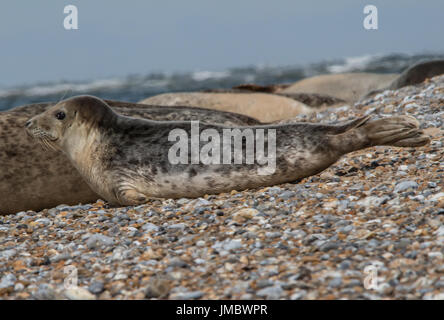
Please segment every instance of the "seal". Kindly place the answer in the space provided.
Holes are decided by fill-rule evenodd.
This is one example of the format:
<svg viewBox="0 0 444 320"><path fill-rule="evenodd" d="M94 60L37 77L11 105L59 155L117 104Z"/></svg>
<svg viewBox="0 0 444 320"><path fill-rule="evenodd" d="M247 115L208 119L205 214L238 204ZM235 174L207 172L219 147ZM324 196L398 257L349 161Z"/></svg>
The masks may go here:
<svg viewBox="0 0 444 320"><path fill-rule="evenodd" d="M402 72L400 76L391 83L388 89L395 90L403 87L420 83L424 81L425 79L435 77L433 76L444 74L444 60L442 59L440 60L436 60L426 61L420 62L410 67L403 72Z"/></svg>
<svg viewBox="0 0 444 320"><path fill-rule="evenodd" d="M45 150L35 143L26 133L23 128L28 119L47 110L56 104L50 102L29 105L18 107L5 112L0 112L0 195L0 215L9 214L27 210L40 210L54 207L61 204L71 205L93 202L100 198L88 185L83 179L78 172L61 153L50 150ZM258 120L243 115L200 108L182 107L163 107L107 100L106 103L119 113L138 118L173 121L184 120L199 120L205 122L234 126L256 125L261 124Z"/></svg>
<svg viewBox="0 0 444 320"><path fill-rule="evenodd" d="M394 80L398 78L399 74L355 73L343 73L341 74L329 74L316 76L300 80L287 87L277 91L282 94L310 93L314 93L331 96L345 101L349 103L354 103L370 91L379 90L385 88L391 84Z"/></svg>
<svg viewBox="0 0 444 320"><path fill-rule="evenodd" d="M406 86L413 85L424 82L426 79L431 78L438 75L444 74L444 60L433 60L429 61L420 62L408 68L404 71L386 87L379 89L372 90L365 95L365 99L379 93L380 93L386 90L394 90L399 89Z"/></svg>
<svg viewBox="0 0 444 320"><path fill-rule="evenodd" d="M395 90L406 86L420 83L431 77L444 73L444 60L431 60L418 62L405 70L400 74L396 73L383 74L373 73L352 73L330 74L316 76L300 80L290 85L288 84L265 86L246 85L237 87L255 91L271 92L275 94L284 95L298 99L294 94L317 94L323 96L329 96L349 103L353 103L386 90ZM309 100L298 100L311 105L311 101L314 97ZM318 99L314 99L315 103L322 100Z"/></svg>
<svg viewBox="0 0 444 320"><path fill-rule="evenodd" d="M175 106L192 106L212 109L222 111L227 111L245 115L255 118L262 122L272 122L289 119L300 114L309 114L316 111L316 110L299 101L283 96L258 92L179 92L177 93L169 93L157 95L140 101L139 103L154 105Z"/></svg>
<svg viewBox="0 0 444 320"><path fill-rule="evenodd" d="M241 84L243 85L236 86L231 89L215 89L205 90L202 92L219 93L244 93L259 92L271 94L286 97L300 102L308 106L313 107L324 107L322 106L330 107L334 106L343 105L346 101L341 99L327 95L315 93L281 93L277 91L285 88L290 85L277 85L263 86L252 84Z"/></svg>
<svg viewBox="0 0 444 320"><path fill-rule="evenodd" d="M325 125L309 123L296 123L284 125L269 125L236 127L240 130L249 130L257 136L265 130L276 134L265 138L264 143L270 156L270 145L275 144L275 155L271 154L275 161L275 170L266 175L258 174L263 164L246 162L247 152L241 154L241 159L235 159L235 155L230 151L227 157L229 161L222 163L182 162L172 163L170 150L177 143L170 139L170 134L178 130L188 137L193 135L193 121L156 121L132 118L120 115L112 110L105 101L89 96L79 96L61 102L26 122L26 131L42 145L59 150L66 155L92 189L113 205L135 205L147 202L151 198L166 198L195 197L204 195L273 185L292 181L318 173L336 162L342 155L357 150L377 145L385 145L403 147L415 147L422 146L430 142L430 138L421 131L417 120L409 116L402 116L373 120L366 116L341 125ZM197 131L201 138L203 132L208 129L215 134L222 135L224 130L231 130L227 126L201 123ZM185 160L193 158L193 143L190 151L187 147ZM248 143L241 138L240 145L244 146Z"/></svg>

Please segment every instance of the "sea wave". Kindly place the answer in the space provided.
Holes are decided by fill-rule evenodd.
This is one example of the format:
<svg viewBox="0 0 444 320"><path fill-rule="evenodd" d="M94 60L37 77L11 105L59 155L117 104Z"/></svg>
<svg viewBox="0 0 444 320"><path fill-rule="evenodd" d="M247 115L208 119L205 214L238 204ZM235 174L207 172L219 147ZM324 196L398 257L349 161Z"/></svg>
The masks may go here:
<svg viewBox="0 0 444 320"><path fill-rule="evenodd" d="M75 95L84 94L96 95L102 98L135 102L151 96L166 92L193 91L221 88L229 88L244 83L253 83L264 85L295 82L303 78L321 74L351 72L369 72L388 73L401 72L408 67L422 60L444 58L444 54L417 54L413 55L399 54L391 54L385 55L377 54L360 56L319 62L305 65L287 66L270 66L262 65L228 69L219 71L209 70L201 70L192 72L176 73L155 73L144 75L132 75L124 77L118 77L75 82L69 82L65 81L7 88L0 89L0 110L6 110L19 105L48 101L55 101Z"/></svg>
<svg viewBox="0 0 444 320"><path fill-rule="evenodd" d="M327 67L327 70L332 73L341 73L358 71L363 70L374 61L378 59L381 56L375 55L363 55L365 56L351 57L346 57L344 63L340 64L335 64Z"/></svg>

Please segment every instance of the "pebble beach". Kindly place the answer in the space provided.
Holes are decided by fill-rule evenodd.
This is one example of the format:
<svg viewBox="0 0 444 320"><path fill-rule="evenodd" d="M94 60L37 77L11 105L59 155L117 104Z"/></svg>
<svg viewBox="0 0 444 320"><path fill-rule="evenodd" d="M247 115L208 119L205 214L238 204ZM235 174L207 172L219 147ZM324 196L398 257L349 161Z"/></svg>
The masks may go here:
<svg viewBox="0 0 444 320"><path fill-rule="evenodd" d="M0 299L410 299L444 299L444 74L419 84L392 91L388 90L355 104L323 109L310 115L302 115L290 120L326 123L337 123L369 114L376 118L407 114L416 117L433 141L427 147L415 148L375 147L348 154L322 173L293 183L253 190L239 191L194 199L154 200L140 206L111 208L103 201L75 206L62 205L39 212L28 211L0 217Z"/></svg>

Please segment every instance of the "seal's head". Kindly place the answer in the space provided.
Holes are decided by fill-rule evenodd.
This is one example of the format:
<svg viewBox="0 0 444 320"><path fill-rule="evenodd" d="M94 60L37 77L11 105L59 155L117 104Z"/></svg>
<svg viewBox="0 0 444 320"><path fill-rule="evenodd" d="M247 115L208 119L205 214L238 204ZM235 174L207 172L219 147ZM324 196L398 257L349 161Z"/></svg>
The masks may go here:
<svg viewBox="0 0 444 320"><path fill-rule="evenodd" d="M74 143L76 139L79 140L83 137L85 138L92 134L93 129L106 125L114 118L115 114L109 106L101 99L91 96L78 96L60 102L53 106L43 113L36 116L27 121L25 125L27 132L44 146L55 149L63 149L68 144Z"/></svg>

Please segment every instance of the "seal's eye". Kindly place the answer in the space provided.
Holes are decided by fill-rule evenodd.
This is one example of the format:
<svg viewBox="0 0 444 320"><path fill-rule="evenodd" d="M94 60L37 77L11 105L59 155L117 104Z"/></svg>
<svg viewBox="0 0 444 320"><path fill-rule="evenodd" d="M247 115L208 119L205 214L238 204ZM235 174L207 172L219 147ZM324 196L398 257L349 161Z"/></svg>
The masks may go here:
<svg viewBox="0 0 444 320"><path fill-rule="evenodd" d="M61 111L57 113L56 112L55 117L59 120L63 120L65 117L66 116L64 112Z"/></svg>

